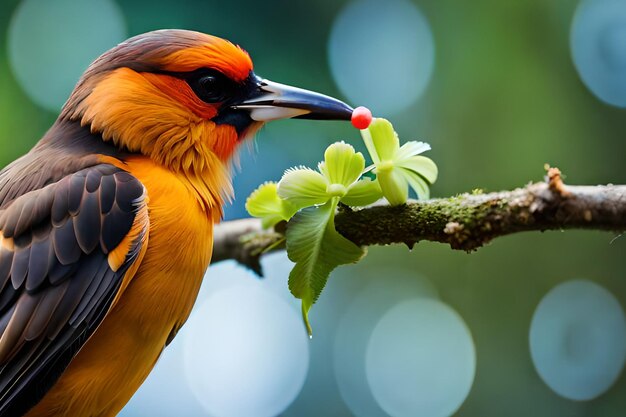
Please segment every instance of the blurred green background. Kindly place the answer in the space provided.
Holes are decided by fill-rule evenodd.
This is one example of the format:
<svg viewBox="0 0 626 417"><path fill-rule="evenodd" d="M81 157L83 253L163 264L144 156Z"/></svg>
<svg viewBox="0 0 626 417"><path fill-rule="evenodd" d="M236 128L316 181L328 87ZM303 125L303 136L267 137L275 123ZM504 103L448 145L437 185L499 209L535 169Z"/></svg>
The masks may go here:
<svg viewBox="0 0 626 417"><path fill-rule="evenodd" d="M439 244L421 243L411 252L404 247L372 248L365 263L337 270L311 315L316 337L308 342L299 321L299 307L286 290L289 264L284 255L273 255L264 261L268 277L260 281L236 265L225 263L210 269L192 317L146 383L123 412L123 416L425 416L623 416L626 412L626 378L621 373L626 355L626 279L624 275L626 238L608 233L571 231L516 235L502 238L473 254L456 253ZM128 36L160 28L194 29L227 38L250 51L257 73L272 80L319 91L374 110L392 121L401 138L428 141L434 149L427 154L439 164L440 178L431 191L435 198L479 188L489 191L512 188L542 179L544 162L560 168L572 184L626 183L626 3L621 0L527 0L522 2L406 0L239 1L3 0L0 4L0 161L2 167L31 148L56 118L57 112L79 75L95 57ZM263 180L277 180L288 166L316 164L328 144L341 138L363 150L358 134L346 123L291 120L269 123L241 153L241 168L235 177L236 200L226 209L226 219L245 217L244 198Z"/></svg>

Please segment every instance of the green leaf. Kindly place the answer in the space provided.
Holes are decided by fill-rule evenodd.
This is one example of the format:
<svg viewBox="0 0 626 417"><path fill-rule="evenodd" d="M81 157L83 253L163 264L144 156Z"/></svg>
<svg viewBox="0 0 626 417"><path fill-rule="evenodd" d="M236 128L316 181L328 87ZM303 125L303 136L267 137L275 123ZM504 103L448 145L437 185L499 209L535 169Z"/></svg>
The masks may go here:
<svg viewBox="0 0 626 417"><path fill-rule="evenodd" d="M308 318L308 312L319 296L325 286L330 272L340 265L358 262L366 252L362 249L343 237L335 230L334 217L338 199L334 198L321 206L306 208L298 212L288 224L286 235L287 241L287 252L290 260L296 263L289 276L289 287L293 295L302 300L302 314L308 333L312 334L311 328Z"/></svg>
<svg viewBox="0 0 626 417"><path fill-rule="evenodd" d="M420 155L407 158L403 160L399 160L394 164L398 167L404 168L408 170L412 171L421 176L427 181L431 184L435 182L437 178L438 174L438 169L435 163L429 158Z"/></svg>
<svg viewBox="0 0 626 417"><path fill-rule="evenodd" d="M337 142L330 145L326 150L324 154L325 158L324 162L319 164L319 169L326 177L331 184L340 184L347 187L356 181L360 177L365 165L365 161L362 154L356 152L352 146L343 142Z"/></svg>
<svg viewBox="0 0 626 417"><path fill-rule="evenodd" d="M362 138L370 156L375 164L381 161L378 156L373 140L371 133L369 129L364 129L360 131Z"/></svg>
<svg viewBox="0 0 626 417"><path fill-rule="evenodd" d="M380 185L383 195L392 206L404 204L408 198L408 182L406 177L396 168L389 164L389 166L382 166L385 169L377 168L377 179Z"/></svg>
<svg viewBox="0 0 626 417"><path fill-rule="evenodd" d="M367 129L361 131L366 146L375 164L377 164L382 161L387 161L395 159L396 155L399 150L399 139L391 124L388 120L380 118L375 118Z"/></svg>
<svg viewBox="0 0 626 417"><path fill-rule="evenodd" d="M289 220L297 211L295 206L288 202L281 199L277 193L277 184L274 182L267 182L258 187L248 198L245 205L247 211L251 215L262 219L262 228L268 228L283 220Z"/></svg>
<svg viewBox="0 0 626 417"><path fill-rule="evenodd" d="M430 145L422 142L410 141L399 147L399 139L390 122L384 119L376 118L368 129L361 131L366 146L374 162L374 172L379 183L383 194L391 205L399 205L405 203L408 198L408 190L409 186L414 189L420 198L429 198L429 184L436 180L438 172L437 167L431 159L417 155L430 149Z"/></svg>
<svg viewBox="0 0 626 417"><path fill-rule="evenodd" d="M399 160L411 157L422 153L427 151L431 149L430 145L426 143L422 142L413 141L409 141L401 146L395 157L396 160Z"/></svg>
<svg viewBox="0 0 626 417"><path fill-rule="evenodd" d="M418 196L419 199L429 199L430 195L429 185L424 178L420 175L412 171L403 168L399 168L400 172L404 175L407 180L409 185L411 186Z"/></svg>
<svg viewBox="0 0 626 417"><path fill-rule="evenodd" d="M365 178L350 186L347 193L339 200L343 203L349 206L365 206L373 203L382 197L382 191L378 182L379 181L373 181L369 178Z"/></svg>
<svg viewBox="0 0 626 417"><path fill-rule="evenodd" d="M327 192L328 181L323 175L316 171L306 168L295 168L286 171L278 184L277 192L280 197L287 200L293 204L299 209L305 207L322 204L326 203L330 198Z"/></svg>

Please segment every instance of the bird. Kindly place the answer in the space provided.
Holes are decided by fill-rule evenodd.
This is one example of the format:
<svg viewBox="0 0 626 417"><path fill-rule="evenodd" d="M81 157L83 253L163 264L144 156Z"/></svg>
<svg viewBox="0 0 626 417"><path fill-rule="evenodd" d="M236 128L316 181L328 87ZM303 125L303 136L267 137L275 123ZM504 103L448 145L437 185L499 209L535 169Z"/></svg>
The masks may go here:
<svg viewBox="0 0 626 417"><path fill-rule="evenodd" d="M333 97L263 79L255 73L250 56L240 46L213 35L179 29L164 29L137 35L106 51L90 65L79 80L52 126L29 152L0 170L0 416L114 416L120 411L149 374L165 347L170 343L189 316L212 253L212 230L222 216L224 204L232 196L231 165L238 148L269 121L287 118L330 120L350 120L353 108Z"/></svg>

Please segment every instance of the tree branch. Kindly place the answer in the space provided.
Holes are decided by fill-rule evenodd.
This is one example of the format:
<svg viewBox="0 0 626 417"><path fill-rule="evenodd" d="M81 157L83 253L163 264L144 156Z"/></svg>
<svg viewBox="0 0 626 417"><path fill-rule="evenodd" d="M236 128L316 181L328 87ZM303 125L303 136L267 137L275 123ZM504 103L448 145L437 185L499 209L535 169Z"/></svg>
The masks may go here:
<svg viewBox="0 0 626 417"><path fill-rule="evenodd" d="M626 185L586 186L568 186L563 184L559 169L550 168L545 182L531 184L514 190L491 193L468 193L453 197L423 201L413 201L401 206L378 205L358 210L342 207L335 220L337 231L356 244L362 246L403 243L410 247L422 240L447 243L454 249L472 251L497 237L519 232L571 229L591 229L623 232L626 228ZM284 224L281 231L263 231L257 218L222 223L216 227L213 262L229 259L234 259L260 273L259 257L265 250L284 247Z"/></svg>
<svg viewBox="0 0 626 417"><path fill-rule="evenodd" d="M251 269L260 276L263 275L260 263L260 256L264 253L270 250L275 250L284 248L284 231L262 229L260 219L250 218L224 222L217 225L214 230L213 253L211 262L214 263L230 259L235 260L241 264Z"/></svg>

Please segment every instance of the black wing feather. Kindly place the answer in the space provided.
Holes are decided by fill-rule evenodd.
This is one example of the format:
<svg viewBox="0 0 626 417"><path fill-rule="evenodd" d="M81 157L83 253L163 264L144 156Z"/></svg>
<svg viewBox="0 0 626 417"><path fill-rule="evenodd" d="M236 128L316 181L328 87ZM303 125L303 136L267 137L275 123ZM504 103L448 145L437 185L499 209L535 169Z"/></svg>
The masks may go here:
<svg viewBox="0 0 626 417"><path fill-rule="evenodd" d="M141 225L141 232L129 248L125 264L115 272L109 265L108 254L131 232L138 209L145 208L144 187L136 178L124 171L111 165L101 164L81 170L45 187L25 194L4 206L0 215L0 416L21 415L38 402L59 377L83 344L97 327L108 310L129 267L134 261L147 232L147 225Z"/></svg>

